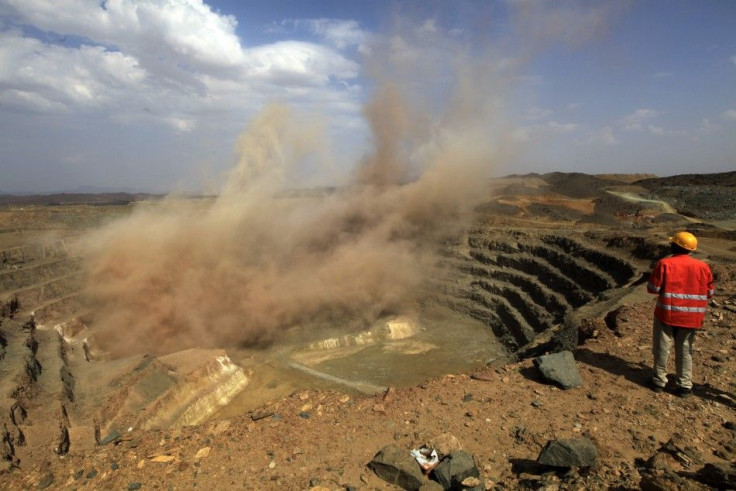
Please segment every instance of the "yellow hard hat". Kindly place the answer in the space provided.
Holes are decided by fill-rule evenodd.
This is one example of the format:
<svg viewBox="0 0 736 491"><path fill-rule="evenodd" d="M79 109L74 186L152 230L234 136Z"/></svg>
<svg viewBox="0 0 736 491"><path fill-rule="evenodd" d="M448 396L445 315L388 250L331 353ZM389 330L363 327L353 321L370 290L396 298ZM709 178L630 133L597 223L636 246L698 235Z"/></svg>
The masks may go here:
<svg viewBox="0 0 736 491"><path fill-rule="evenodd" d="M679 231L669 238L669 241L689 251L695 251L697 248L697 238L692 234L688 232L684 231Z"/></svg>

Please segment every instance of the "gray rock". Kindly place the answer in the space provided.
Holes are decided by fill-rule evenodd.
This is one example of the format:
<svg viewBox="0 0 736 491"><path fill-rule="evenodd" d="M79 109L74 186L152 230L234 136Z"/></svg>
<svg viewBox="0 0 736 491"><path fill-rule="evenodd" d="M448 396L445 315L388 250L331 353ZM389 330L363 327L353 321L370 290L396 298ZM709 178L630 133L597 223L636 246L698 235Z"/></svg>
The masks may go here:
<svg viewBox="0 0 736 491"><path fill-rule="evenodd" d="M657 471L671 471L673 468L674 460L672 456L667 453L662 452L658 452L651 457L647 462L646 466L650 469Z"/></svg>
<svg viewBox="0 0 736 491"><path fill-rule="evenodd" d="M736 489L736 467L726 463L708 463L698 471L695 477L699 481L710 486L720 489Z"/></svg>
<svg viewBox="0 0 736 491"><path fill-rule="evenodd" d="M444 489L457 490L463 489L482 490L486 490L478 468L472 456L465 451L459 450L451 452L448 456L443 459L433 471L434 478L441 484ZM462 483L469 477L474 477L479 479L480 483L476 486L472 488L465 488Z"/></svg>
<svg viewBox="0 0 736 491"><path fill-rule="evenodd" d="M545 380L559 385L561 388L566 389L582 386L583 382L574 359L573 354L569 351L562 351L562 352L544 355L535 359L534 363Z"/></svg>
<svg viewBox="0 0 736 491"><path fill-rule="evenodd" d="M589 467L595 464L597 457L597 449L591 440L582 436L581 438L555 440L549 441L541 451L537 461L539 463L546 466L567 468L572 467Z"/></svg>
<svg viewBox="0 0 736 491"><path fill-rule="evenodd" d="M38 489L45 489L52 485L54 482L54 478L53 474L48 473L44 476L43 476L37 486Z"/></svg>
<svg viewBox="0 0 736 491"><path fill-rule="evenodd" d="M107 436L100 440L99 445L103 446L116 441L122 438L122 435L116 430L112 430Z"/></svg>
<svg viewBox="0 0 736 491"><path fill-rule="evenodd" d="M407 490L417 490L429 480L424 476L419 465L409 452L394 445L387 445L379 451L368 465L381 479Z"/></svg>

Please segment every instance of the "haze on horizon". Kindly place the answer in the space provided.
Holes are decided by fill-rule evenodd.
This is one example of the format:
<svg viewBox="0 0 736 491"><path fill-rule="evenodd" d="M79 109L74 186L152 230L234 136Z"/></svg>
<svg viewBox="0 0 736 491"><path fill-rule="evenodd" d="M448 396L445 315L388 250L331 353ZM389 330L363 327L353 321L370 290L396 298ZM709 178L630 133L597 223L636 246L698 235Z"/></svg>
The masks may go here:
<svg viewBox="0 0 736 491"><path fill-rule="evenodd" d="M419 100L442 100L442 73L455 65L457 53L495 63L494 82L480 89L477 100L494 100L497 80L503 78L504 102L493 121L502 120L506 153L494 156L488 175L560 171L672 174L724 172L736 167L736 3L715 1L587 2L534 2L527 0L503 0L488 2L437 2L285 1L259 2L227 0L109 0L101 3L81 0L0 0L0 192L53 192L89 186L158 192L220 189L235 161L238 136L272 101L289 105L310 126L323 129L331 143L294 170L293 186L338 185L349 180L362 156L372 148L372 134L362 110L378 86L392 78L372 56L380 45L392 60L390 66L422 66L413 78L399 73ZM430 34L451 41L417 52L408 39ZM498 136L499 127L487 127L490 140Z"/></svg>

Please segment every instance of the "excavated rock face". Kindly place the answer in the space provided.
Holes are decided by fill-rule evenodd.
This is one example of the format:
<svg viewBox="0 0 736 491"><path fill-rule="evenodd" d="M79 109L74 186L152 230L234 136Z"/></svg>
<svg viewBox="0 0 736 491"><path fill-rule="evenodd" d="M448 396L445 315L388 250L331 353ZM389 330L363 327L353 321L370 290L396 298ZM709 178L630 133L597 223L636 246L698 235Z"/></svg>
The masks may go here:
<svg viewBox="0 0 736 491"><path fill-rule="evenodd" d="M117 440L132 429L197 424L226 404L249 383L249 377L221 350L190 350L160 358L144 355L113 361L96 360L90 348L84 312L78 299L81 282L79 272L80 258L76 256L74 242L67 239L37 245L19 244L0 250L0 440L0 460L6 465L19 465L25 462Z"/></svg>
<svg viewBox="0 0 736 491"><path fill-rule="evenodd" d="M446 302L454 309L484 321L511 351L519 351L533 343L553 328L562 325L565 319L577 309L601 300L609 290L623 287L640 276L636 266L626 259L630 254L607 247L604 243L593 241L582 235L563 236L544 231L536 233L525 230L479 228L470 232L463 243L452 249L446 265L455 270L455 283L445 287Z"/></svg>

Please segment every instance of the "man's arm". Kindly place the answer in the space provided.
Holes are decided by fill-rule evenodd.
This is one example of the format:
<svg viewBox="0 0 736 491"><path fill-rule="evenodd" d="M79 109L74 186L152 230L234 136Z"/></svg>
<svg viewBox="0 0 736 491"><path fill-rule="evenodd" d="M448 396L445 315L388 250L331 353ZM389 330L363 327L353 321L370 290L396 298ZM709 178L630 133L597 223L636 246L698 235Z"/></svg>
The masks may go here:
<svg viewBox="0 0 736 491"><path fill-rule="evenodd" d="M653 271L647 284L647 291L652 294L659 294L661 290L663 283L664 277L663 272L663 268L660 261L658 262L655 267Z"/></svg>

